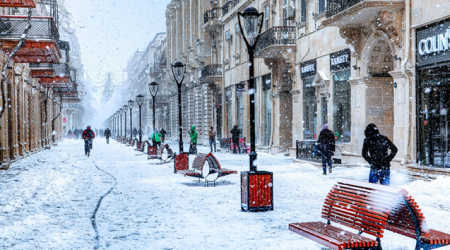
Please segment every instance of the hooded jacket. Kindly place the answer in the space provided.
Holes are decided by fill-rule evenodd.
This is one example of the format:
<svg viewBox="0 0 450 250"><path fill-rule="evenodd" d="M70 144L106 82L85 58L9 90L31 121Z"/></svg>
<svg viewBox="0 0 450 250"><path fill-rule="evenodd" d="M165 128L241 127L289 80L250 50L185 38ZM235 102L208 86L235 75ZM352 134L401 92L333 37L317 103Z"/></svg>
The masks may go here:
<svg viewBox="0 0 450 250"><path fill-rule="evenodd" d="M319 142L322 153L323 154L328 155L326 156L332 155L335 150L335 137L332 131L327 128L321 131L318 140L318 144Z"/></svg>
<svg viewBox="0 0 450 250"><path fill-rule="evenodd" d="M363 144L362 155L365 160L370 164L372 169L381 170L388 170L390 167L390 163L395 156L398 150L397 148L386 136L379 134L379 131L375 124L371 123L366 128L364 132L366 137ZM391 152L388 155L388 150Z"/></svg>
<svg viewBox="0 0 450 250"><path fill-rule="evenodd" d="M189 132L191 140L191 143L197 143L197 132L195 130L195 126L192 126L191 129L191 131Z"/></svg>
<svg viewBox="0 0 450 250"><path fill-rule="evenodd" d="M229 132L232 134L232 139L234 140L238 140L239 138L240 132L241 132L237 125L234 125L233 129Z"/></svg>

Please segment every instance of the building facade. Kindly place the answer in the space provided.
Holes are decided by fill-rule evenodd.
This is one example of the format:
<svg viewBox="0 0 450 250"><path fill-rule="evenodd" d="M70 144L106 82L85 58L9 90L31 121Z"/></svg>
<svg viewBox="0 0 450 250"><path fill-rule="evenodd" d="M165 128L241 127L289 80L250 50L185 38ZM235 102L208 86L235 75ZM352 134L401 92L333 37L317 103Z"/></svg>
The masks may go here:
<svg viewBox="0 0 450 250"><path fill-rule="evenodd" d="M231 128L236 125L242 130L242 137L249 137L249 91L256 93L256 129L257 149L262 150L266 149L273 153L288 152L295 157L298 142L313 142L317 139L323 124L328 124L337 141L337 155L346 164L361 164L366 163L361 156L365 127L370 123L376 123L381 133L389 137L399 150L392 164L394 168L435 167L450 167L449 91L448 84L450 24L449 3L443 0L419 1L402 0L394 1L359 0L355 1L326 0L234 1L172 0L167 7L166 15L167 33L164 50L160 59L159 78L168 93L168 109L156 115L170 117L167 125L174 139L178 138L178 117L176 84L172 76L170 65L178 61L187 65L182 92L182 114L184 131L194 124L198 128L200 143L206 143L208 127L213 126L221 138L229 137ZM264 14L262 21L262 32L256 47L255 71L256 89L248 90L248 55L240 30L237 13L244 11L248 7L253 7ZM188 133L183 133L187 140Z"/></svg>
<svg viewBox="0 0 450 250"><path fill-rule="evenodd" d="M62 110L64 103L75 102L79 101L75 73L75 69L70 67L70 43L61 39L58 28L62 19L57 15L59 6L54 2L39 3L35 1L11 1L7 0L0 4L0 58L0 66L2 70L1 91L0 130L0 160L2 164L1 169L8 169L11 162L16 161L28 155L50 147L55 144L63 138L63 119ZM30 18L29 25L25 25L28 17Z"/></svg>

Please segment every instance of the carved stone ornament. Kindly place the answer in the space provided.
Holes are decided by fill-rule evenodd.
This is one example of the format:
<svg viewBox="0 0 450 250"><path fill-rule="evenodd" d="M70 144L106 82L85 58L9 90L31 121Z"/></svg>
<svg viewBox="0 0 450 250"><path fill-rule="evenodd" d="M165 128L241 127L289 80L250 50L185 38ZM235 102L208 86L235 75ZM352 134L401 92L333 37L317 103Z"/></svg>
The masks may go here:
<svg viewBox="0 0 450 250"><path fill-rule="evenodd" d="M380 11L377 18L374 22L375 26L375 30L379 30L384 32L387 36L388 37L390 42L400 47L401 47L402 38L401 37L401 15L398 13L394 13L390 11Z"/></svg>
<svg viewBox="0 0 450 250"><path fill-rule="evenodd" d="M351 51L351 55L356 58L360 58L359 57L361 53L361 48L360 44L362 39L365 37L371 36L370 35L372 31L370 28L364 26L362 27L354 27L342 28L340 29L340 33L341 37L345 39L347 44L349 44L353 47L349 50Z"/></svg>

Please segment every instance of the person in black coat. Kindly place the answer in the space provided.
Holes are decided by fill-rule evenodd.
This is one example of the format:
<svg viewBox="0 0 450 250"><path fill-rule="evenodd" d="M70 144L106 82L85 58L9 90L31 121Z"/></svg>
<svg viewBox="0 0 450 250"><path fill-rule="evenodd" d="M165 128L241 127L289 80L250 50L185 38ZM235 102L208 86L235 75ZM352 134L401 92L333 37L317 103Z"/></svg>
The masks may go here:
<svg viewBox="0 0 450 250"><path fill-rule="evenodd" d="M394 158L398 150L396 146L385 136L380 134L378 129L374 123L370 123L366 128L364 132L366 137L363 144L362 155L365 160L371 165L370 170L369 178L369 182L374 183L378 183L378 181L383 185L390 185L390 163ZM387 151L390 150L390 153Z"/></svg>
<svg viewBox="0 0 450 250"><path fill-rule="evenodd" d="M236 146L238 149L237 153L238 153L242 152L241 151L239 143L239 136L241 132L237 125L234 125L231 131L230 132L232 135L233 149L233 153L236 153Z"/></svg>
<svg viewBox="0 0 450 250"><path fill-rule="evenodd" d="M335 139L334 135L332 131L328 129L328 124L324 124L318 138L319 147L321 152L323 171L323 175L327 175L326 167L328 163L329 169L329 173L332 173L332 156L334 155L335 147Z"/></svg>
<svg viewBox="0 0 450 250"><path fill-rule="evenodd" d="M165 137L167 133L162 127L160 130L161 138L161 142L164 143Z"/></svg>
<svg viewBox="0 0 450 250"><path fill-rule="evenodd" d="M136 139L138 132L138 131L136 127L135 127L132 132L133 133L133 137L135 137Z"/></svg>
<svg viewBox="0 0 450 250"><path fill-rule="evenodd" d="M104 135L106 138L107 144L109 144L109 139L111 135L111 132L109 128L108 128L104 131Z"/></svg>

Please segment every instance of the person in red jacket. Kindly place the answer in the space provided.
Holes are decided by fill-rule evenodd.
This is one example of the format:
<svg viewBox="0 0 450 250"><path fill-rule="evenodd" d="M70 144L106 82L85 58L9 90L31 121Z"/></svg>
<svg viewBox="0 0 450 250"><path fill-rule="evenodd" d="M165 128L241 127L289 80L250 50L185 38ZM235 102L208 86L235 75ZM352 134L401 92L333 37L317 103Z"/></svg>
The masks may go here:
<svg viewBox="0 0 450 250"><path fill-rule="evenodd" d="M95 134L93 130L91 130L91 126L89 125L88 125L86 130L84 130L82 134L82 138L85 140L85 144L89 142L90 140L90 149L92 149L92 139L96 138L95 137Z"/></svg>

